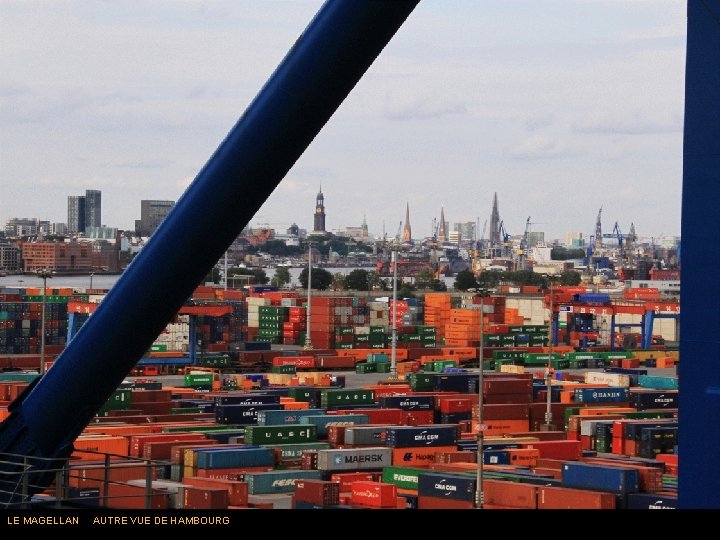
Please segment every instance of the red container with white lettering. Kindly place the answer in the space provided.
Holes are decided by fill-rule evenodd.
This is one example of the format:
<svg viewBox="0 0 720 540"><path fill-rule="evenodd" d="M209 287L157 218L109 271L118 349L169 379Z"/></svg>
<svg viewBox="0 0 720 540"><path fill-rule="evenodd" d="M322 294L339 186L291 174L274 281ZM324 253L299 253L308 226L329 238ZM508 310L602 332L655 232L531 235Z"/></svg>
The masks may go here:
<svg viewBox="0 0 720 540"><path fill-rule="evenodd" d="M394 508L397 503L397 487L393 484L389 484L378 482L374 482L360 481L351 483L351 503L358 506L374 508Z"/></svg>

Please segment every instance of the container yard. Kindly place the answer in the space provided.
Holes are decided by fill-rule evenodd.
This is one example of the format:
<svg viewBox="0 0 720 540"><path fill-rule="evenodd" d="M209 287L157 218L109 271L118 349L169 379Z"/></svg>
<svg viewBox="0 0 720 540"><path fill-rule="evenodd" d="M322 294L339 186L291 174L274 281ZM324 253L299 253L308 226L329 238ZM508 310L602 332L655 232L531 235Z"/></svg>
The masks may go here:
<svg viewBox="0 0 720 540"><path fill-rule="evenodd" d="M200 286L135 368L135 375L120 386L76 440L73 454L54 484L27 502L25 506L100 507L113 509L360 508L388 509L557 508L607 509L676 507L678 423L677 352L658 345L649 349L619 350L609 346L589 345L581 349L567 345L572 318L557 316L555 332L546 324L528 324L518 308L507 308L507 298L438 293L397 301L395 320L391 319L393 301L351 296L315 297L312 301L310 335L314 349L305 349L306 300L296 293L262 288L239 291ZM5 290L0 298L6 335L25 334L17 355L4 353L8 369L13 359L37 358L37 290ZM50 298L59 309L46 310L47 328L63 328L70 338L89 318L104 297L56 288ZM38 376L29 372L7 371L0 375L0 418L6 418L10 402ZM556 289L554 305L584 305L589 301L574 290ZM480 423L478 364L483 353L482 419ZM395 379L391 378L392 328L397 332ZM46 345L47 367L52 371L52 344ZM482 490L477 483L479 458L483 467ZM549 309L551 299L547 295L535 298ZM592 332L593 317L584 317L587 333ZM483 452L478 452L478 431L483 430ZM202 345L192 351L191 333ZM548 390L551 418L547 425ZM28 474L19 483L33 481Z"/></svg>

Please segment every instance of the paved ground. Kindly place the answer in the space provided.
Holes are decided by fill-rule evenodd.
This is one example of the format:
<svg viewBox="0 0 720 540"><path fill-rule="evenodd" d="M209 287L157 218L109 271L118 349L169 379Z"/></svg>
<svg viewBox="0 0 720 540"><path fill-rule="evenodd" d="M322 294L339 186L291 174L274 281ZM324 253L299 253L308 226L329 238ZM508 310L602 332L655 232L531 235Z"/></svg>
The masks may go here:
<svg viewBox="0 0 720 540"><path fill-rule="evenodd" d="M387 381L390 374L381 373L357 374L351 371L338 371L331 374L335 375L344 376L346 381L346 387L351 388L359 388L368 385L374 385L381 381ZM168 376L150 377L150 379L162 381L164 385L171 386L183 386L183 377L179 375L170 375ZM668 376L672 377L676 376L676 368L670 368L664 369L658 368L643 368L648 370L648 375L659 376ZM590 371L602 372L602 369L577 369L573 370L562 370L563 372L576 373L582 373ZM129 380L142 379L148 379L148 377L128 377ZM542 368L536 369L529 369L526 371L532 371L543 372ZM478 371L473 368L472 372ZM486 373L495 373L487 371Z"/></svg>

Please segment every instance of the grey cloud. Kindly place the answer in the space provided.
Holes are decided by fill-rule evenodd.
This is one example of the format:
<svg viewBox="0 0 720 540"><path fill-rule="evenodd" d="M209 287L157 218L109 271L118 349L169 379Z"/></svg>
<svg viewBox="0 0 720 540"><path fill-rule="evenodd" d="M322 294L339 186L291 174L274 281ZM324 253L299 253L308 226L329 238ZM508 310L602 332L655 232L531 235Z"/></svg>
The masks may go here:
<svg viewBox="0 0 720 540"><path fill-rule="evenodd" d="M406 103L387 106L384 113L385 117L391 120L431 119L447 115L460 114L467 114L467 108L466 104L459 102L451 103L434 103L427 100L411 103Z"/></svg>
<svg viewBox="0 0 720 540"><path fill-rule="evenodd" d="M572 126L572 131L576 133L617 134L637 134L660 133L681 132L683 128L682 119L677 117L649 117L638 112L625 115L606 116L594 115L583 117L575 121Z"/></svg>
<svg viewBox="0 0 720 540"><path fill-rule="evenodd" d="M576 153L567 148L557 139L553 137L538 136L526 139L517 146L509 151L508 154L514 160L528 161L548 159L554 159L573 156Z"/></svg>

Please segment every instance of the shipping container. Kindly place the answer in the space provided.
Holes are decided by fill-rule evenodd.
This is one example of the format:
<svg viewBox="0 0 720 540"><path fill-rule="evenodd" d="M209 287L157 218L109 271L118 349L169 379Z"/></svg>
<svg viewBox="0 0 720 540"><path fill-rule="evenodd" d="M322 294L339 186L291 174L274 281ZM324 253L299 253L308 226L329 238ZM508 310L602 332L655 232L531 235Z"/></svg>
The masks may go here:
<svg viewBox="0 0 720 540"><path fill-rule="evenodd" d="M616 509L616 498L615 494L598 491L592 491L559 487L546 487L542 486L538 488L538 509Z"/></svg>
<svg viewBox="0 0 720 540"><path fill-rule="evenodd" d="M365 424L369 423L367 415L357 414L336 414L332 415L328 414L326 415L304 415L300 417L300 422L303 424L313 424L317 429L316 436L319 438L327 437L327 429L329 424L344 425Z"/></svg>
<svg viewBox="0 0 720 540"><path fill-rule="evenodd" d="M221 446L215 447L202 448L195 451L198 468L207 469L217 469L237 467L247 467L270 466L274 466L274 452L268 448L262 448L252 447L227 449Z"/></svg>
<svg viewBox="0 0 720 540"><path fill-rule="evenodd" d="M441 446L439 447L454 445L458 437L458 427L455 425L436 425L434 426L414 426L392 427L387 430L386 446L394 448L428 446Z"/></svg>
<svg viewBox="0 0 720 540"><path fill-rule="evenodd" d="M392 451L388 448L378 447L374 448L348 449L339 449L321 450L317 452L317 457L318 461L317 466L319 470L328 471L381 469L392 464Z"/></svg>
<svg viewBox="0 0 720 540"><path fill-rule="evenodd" d="M318 429L316 425L305 422L302 419L300 424L273 425L253 426L247 426L245 434L245 442L248 444L265 444L263 445L313 442L317 440L318 433Z"/></svg>
<svg viewBox="0 0 720 540"><path fill-rule="evenodd" d="M476 487L476 479L472 476L447 473L428 473L419 474L418 489L418 495L421 497L425 496L430 497L452 499L470 502L475 501Z"/></svg>
<svg viewBox="0 0 720 540"><path fill-rule="evenodd" d="M639 492L639 476L637 471L633 469L626 469L583 463L569 462L563 465L562 474L563 485L567 487L610 492L619 495Z"/></svg>
<svg viewBox="0 0 720 540"><path fill-rule="evenodd" d="M259 410L257 417L257 425L270 425L275 426L289 424L298 424L301 415L308 416L306 415L322 414L326 413L324 409L306 409L302 410Z"/></svg>
<svg viewBox="0 0 720 540"><path fill-rule="evenodd" d="M314 470L288 470L286 471L278 471L254 473L245 474L245 478L248 484L248 490L251 495L261 494L288 493L294 492L295 482L299 480L321 480L321 472Z"/></svg>

